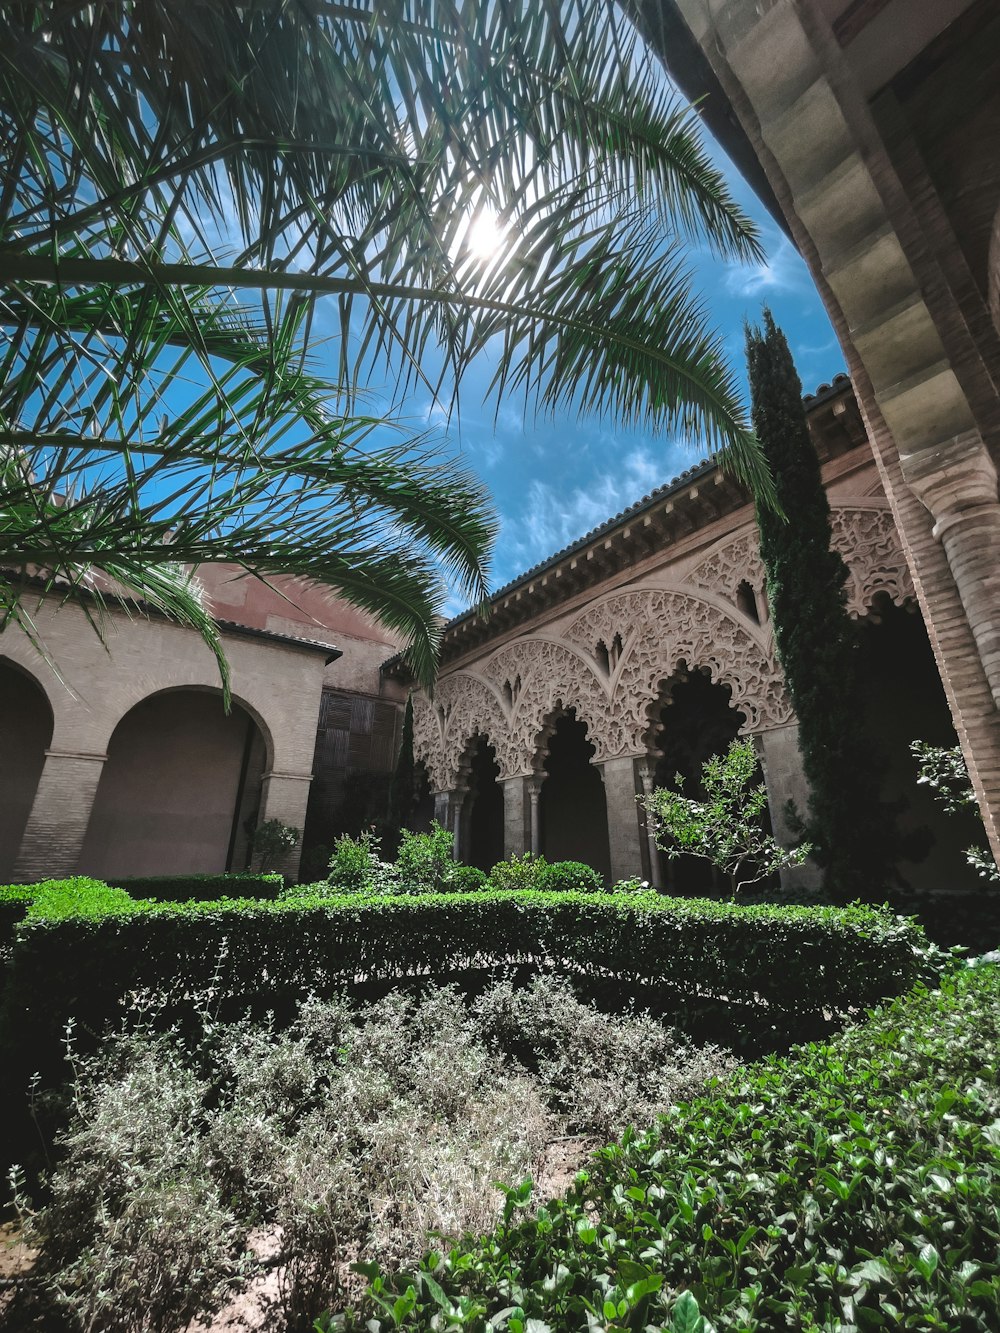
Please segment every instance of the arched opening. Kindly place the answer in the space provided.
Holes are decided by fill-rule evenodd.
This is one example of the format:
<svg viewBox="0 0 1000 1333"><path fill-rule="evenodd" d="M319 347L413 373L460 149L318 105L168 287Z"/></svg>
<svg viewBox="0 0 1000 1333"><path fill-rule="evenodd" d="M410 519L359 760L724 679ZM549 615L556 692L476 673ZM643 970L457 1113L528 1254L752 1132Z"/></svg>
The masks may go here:
<svg viewBox="0 0 1000 1333"><path fill-rule="evenodd" d="M485 736L478 735L473 740L468 761L468 788L463 808L464 834L460 860L488 872L504 856L504 813L503 790L499 780L499 767L496 761L494 748Z"/></svg>
<svg viewBox="0 0 1000 1333"><path fill-rule="evenodd" d="M133 707L120 721L111 738L81 856L82 872L105 877L224 872L245 869L250 859L249 834L257 823L267 751L264 735L247 710L235 703L226 716L219 691L181 689L155 694Z"/></svg>
<svg viewBox="0 0 1000 1333"><path fill-rule="evenodd" d="M707 760L726 751L745 721L745 716L732 707L730 687L712 680L706 669L689 670L682 661L666 688L654 742L658 755L654 779L656 785L677 789L676 775L682 778L681 789L686 796L702 799L705 795L701 780L701 770ZM670 858L660 853L660 880L672 893L694 895L729 890L721 874L704 859L688 856Z"/></svg>
<svg viewBox="0 0 1000 1333"><path fill-rule="evenodd" d="M947 814L928 786L916 785L916 764L908 746L917 739L947 748L958 744L948 705L924 624L918 613L893 605L887 595L878 596L872 613L861 622L861 655L859 676L866 728L872 738L876 761L883 763L882 799L897 808L896 826L903 848L898 868L903 879L916 890L982 887L982 882L965 861L964 848L974 841L984 842L983 832L974 813Z"/></svg>
<svg viewBox="0 0 1000 1333"><path fill-rule="evenodd" d="M575 710L571 709L558 718L549 739L544 765L545 778L540 791L540 814L541 852L549 861L574 860L588 864L609 882L611 873L606 799L601 775L591 762L595 748L587 739L587 724L577 719Z"/></svg>
<svg viewBox="0 0 1000 1333"><path fill-rule="evenodd" d="M53 727L53 715L45 693L32 676L6 659L0 659L0 883L10 882L45 761L45 753L51 742Z"/></svg>

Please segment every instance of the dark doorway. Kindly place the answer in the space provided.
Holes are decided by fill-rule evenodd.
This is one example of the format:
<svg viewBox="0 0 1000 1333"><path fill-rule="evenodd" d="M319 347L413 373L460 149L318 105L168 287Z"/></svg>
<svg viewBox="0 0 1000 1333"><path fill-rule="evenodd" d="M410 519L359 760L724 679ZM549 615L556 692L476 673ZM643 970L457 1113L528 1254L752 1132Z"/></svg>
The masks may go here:
<svg viewBox="0 0 1000 1333"><path fill-rule="evenodd" d="M51 741L53 729L53 715L47 698L39 684L26 671L0 658L0 883L10 882L45 761L45 752Z"/></svg>
<svg viewBox="0 0 1000 1333"><path fill-rule="evenodd" d="M965 889L985 886L966 862L963 849L974 842L985 846L985 835L974 811L948 815L927 786L917 785L917 766L908 746L917 739L947 748L958 744L947 701L921 615L893 605L888 597L879 598L870 616L861 623L861 701L875 759L883 765L882 798L898 808L897 826L904 858L897 863L902 878L914 889Z"/></svg>
<svg viewBox="0 0 1000 1333"><path fill-rule="evenodd" d="M609 882L611 873L606 801L601 775L591 762L595 747L587 740L585 723L576 719L574 709L560 717L550 738L544 768L546 776L540 792L541 851L549 861L574 860L588 864Z"/></svg>
<svg viewBox="0 0 1000 1333"><path fill-rule="evenodd" d="M679 788L685 796L701 799L705 796L700 771L707 760L726 751L746 718L731 706L731 691L729 687L713 681L706 671L696 670L688 672L682 663L667 691L667 701L660 711L660 725L654 742L659 752L655 776L656 785L678 790L677 774L683 779ZM671 858L661 853L661 882L673 893L690 896L728 890L728 886L719 872L706 860L690 856Z"/></svg>
<svg viewBox="0 0 1000 1333"><path fill-rule="evenodd" d="M487 872L504 857L504 812L503 789L498 780L499 772L494 750L485 736L478 736L474 739L469 774L469 786L464 808L466 837L464 848L460 848L460 859Z"/></svg>

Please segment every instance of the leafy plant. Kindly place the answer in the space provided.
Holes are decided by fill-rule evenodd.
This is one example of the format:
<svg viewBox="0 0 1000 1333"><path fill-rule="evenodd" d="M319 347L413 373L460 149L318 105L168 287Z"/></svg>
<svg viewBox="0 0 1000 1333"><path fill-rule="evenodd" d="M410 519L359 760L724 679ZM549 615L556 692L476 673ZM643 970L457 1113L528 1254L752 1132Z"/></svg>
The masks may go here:
<svg viewBox="0 0 1000 1333"><path fill-rule="evenodd" d="M704 763L700 780L707 799L699 801L667 788L658 788L642 799L659 847L672 858L685 854L707 859L728 877L733 898L748 884L756 883L788 867L801 865L813 850L807 842L795 848L784 848L763 828L763 816L768 803L764 782L754 783L760 768L752 739L734 740L724 756L715 756ZM679 773L676 779L679 788L684 782Z"/></svg>
<svg viewBox="0 0 1000 1333"><path fill-rule="evenodd" d="M380 839L370 831L365 831L356 839L344 834L337 839L330 857L328 881L332 888L340 892L372 891L382 867L380 856Z"/></svg>
<svg viewBox="0 0 1000 1333"><path fill-rule="evenodd" d="M279 819L274 818L261 822L253 832L251 839L253 849L259 860L259 870L262 874L267 871L274 860L292 851L298 844L301 834L299 829L285 824Z"/></svg>
<svg viewBox="0 0 1000 1333"><path fill-rule="evenodd" d="M492 888L502 891L530 891L539 889L548 863L542 855L529 852L521 854L512 854L492 867L488 878Z"/></svg>
<svg viewBox="0 0 1000 1333"><path fill-rule="evenodd" d="M673 1108L647 1136L629 1135L593 1156L564 1199L548 1202L532 1214L505 1210L503 1225L479 1239L424 1257L418 1272L379 1273L379 1302L363 1301L342 1324L383 1333L391 1326L383 1307L408 1288L414 1293L396 1327L415 1333L451 1324L482 1333L508 1317L526 1329L700 1327L723 1333L824 1333L836 1329L910 1329L991 1333L1000 1325L1000 1261L997 1249L996 1197L1000 1184L1000 969L994 965L947 973L936 992L920 987L823 1045L808 1045L735 1072L724 1085Z"/></svg>
<svg viewBox="0 0 1000 1333"><path fill-rule="evenodd" d="M920 741L913 741L910 747L918 766L918 784L929 786L946 811L953 813L971 812L981 819L978 805L960 747L944 748ZM970 845L965 851L966 862L987 882L1000 884L1000 871L989 849Z"/></svg>
<svg viewBox="0 0 1000 1333"><path fill-rule="evenodd" d="M738 477L769 485L731 373L692 286L684 248L691 239L727 259L760 259L759 238L700 145L696 116L680 105L622 9L606 0L563 0L552 6L419 3L384 14L374 5L182 5L156 0L112 0L97 7L44 0L0 10L0 90L9 170L0 208L0 313L7 335L0 378L0 564L102 597L101 570L206 637L226 670L219 637L185 565L233 559L255 576L287 571L331 586L405 636L419 678L433 679L444 568L478 602L495 524L480 482L410 434L385 444L392 417L365 413L359 393L379 355L402 390L419 382L450 403L468 367L489 346L497 394L520 389L545 408L568 403L683 432L717 448ZM2 613L34 633L22 578L0 583ZM309 364L331 319L335 365L320 379ZM501 241L485 256L471 243L477 223L494 215Z"/></svg>
<svg viewBox="0 0 1000 1333"><path fill-rule="evenodd" d="M564 861L549 864L543 867L538 875L537 886L540 890L548 892L602 892L605 886L600 874L592 868L583 863L571 861Z"/></svg>
<svg viewBox="0 0 1000 1333"><path fill-rule="evenodd" d="M403 830L396 860L396 867L400 880L418 890L442 890L446 888L456 866L454 858L454 835L434 820L428 833L416 833L410 830Z"/></svg>

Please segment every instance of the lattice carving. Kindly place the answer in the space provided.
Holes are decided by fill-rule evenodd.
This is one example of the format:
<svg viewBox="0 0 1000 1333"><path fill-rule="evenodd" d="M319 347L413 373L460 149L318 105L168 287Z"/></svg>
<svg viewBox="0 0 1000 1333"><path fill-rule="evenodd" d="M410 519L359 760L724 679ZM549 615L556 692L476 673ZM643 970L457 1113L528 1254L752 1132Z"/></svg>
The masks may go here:
<svg viewBox="0 0 1000 1333"><path fill-rule="evenodd" d="M886 593L896 605L901 606L915 597L914 587L891 511L887 508L852 508L835 508L831 514L833 544L849 566L850 578L847 587L847 610L854 619L865 615L877 594Z"/></svg>
<svg viewBox="0 0 1000 1333"><path fill-rule="evenodd" d="M895 604L901 605L915 596L913 586L891 510L881 507L836 506L831 509L832 546L841 554L850 571L847 593L847 609L854 619L864 615L878 593L887 593ZM745 580L759 595L764 586L765 578L756 531L743 534L711 552L690 574L687 581L697 588L710 591L736 605L738 588Z"/></svg>
<svg viewBox="0 0 1000 1333"><path fill-rule="evenodd" d="M690 574L687 581L698 588L713 592L724 598L735 606L737 602L737 592L741 583L747 582L760 597L764 588L766 577L760 554L757 532L753 529L711 552Z"/></svg>
<svg viewBox="0 0 1000 1333"><path fill-rule="evenodd" d="M552 717L565 709L575 708L577 718L588 724L588 738L595 747L594 761L625 752L625 735L615 717L608 689L598 678L592 666L578 654L564 645L550 640L524 639L505 645L486 664L484 673L502 693L514 681L520 682L510 719L510 730L506 745L497 745L497 760L511 774L532 772L538 761L545 731Z"/></svg>
<svg viewBox="0 0 1000 1333"><path fill-rule="evenodd" d="M484 735L494 747L502 779L513 771L505 763L505 756L510 750L511 723L500 701L491 689L478 677L464 671L440 678L433 701L420 694L414 699L414 757L424 760L433 789L437 791L454 790L463 779L462 767L471 739L478 734Z"/></svg>
<svg viewBox="0 0 1000 1333"><path fill-rule="evenodd" d="M659 589L642 589L619 593L592 607L571 624L566 637L581 646L595 644L625 625L629 631L620 663L611 683L616 747L613 753L635 753L646 748L662 682L675 673L678 663L684 661L689 669L708 668L714 679L731 687L732 705L746 716L742 732L758 732L789 722L792 712L779 667L759 641L720 608L688 593Z"/></svg>

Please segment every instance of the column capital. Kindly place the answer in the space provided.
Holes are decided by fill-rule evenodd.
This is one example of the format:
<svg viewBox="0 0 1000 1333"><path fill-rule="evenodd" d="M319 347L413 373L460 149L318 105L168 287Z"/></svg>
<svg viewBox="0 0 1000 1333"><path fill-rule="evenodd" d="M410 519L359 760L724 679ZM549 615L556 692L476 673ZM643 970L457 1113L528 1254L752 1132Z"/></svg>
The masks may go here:
<svg viewBox="0 0 1000 1333"><path fill-rule="evenodd" d="M648 796L654 788L657 762L653 757L647 755L640 759L638 765L638 772L644 793Z"/></svg>
<svg viewBox="0 0 1000 1333"><path fill-rule="evenodd" d="M942 441L940 445L900 457L906 483L936 520L935 536L939 537L954 518L986 505L995 505L998 500L998 480L996 468L978 431L966 431Z"/></svg>

